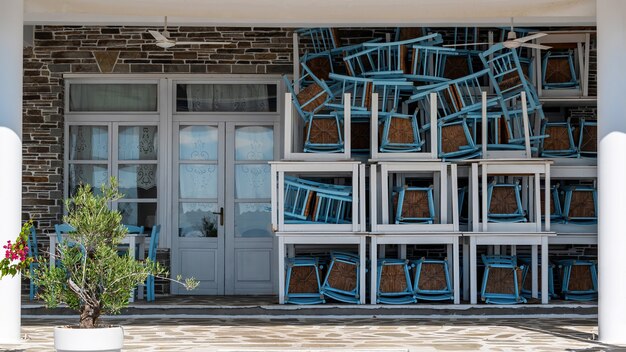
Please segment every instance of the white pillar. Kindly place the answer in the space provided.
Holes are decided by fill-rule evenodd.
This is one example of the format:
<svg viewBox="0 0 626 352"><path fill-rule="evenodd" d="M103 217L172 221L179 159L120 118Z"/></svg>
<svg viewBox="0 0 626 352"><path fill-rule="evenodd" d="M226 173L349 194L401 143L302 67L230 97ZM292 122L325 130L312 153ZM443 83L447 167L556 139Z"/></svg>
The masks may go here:
<svg viewBox="0 0 626 352"><path fill-rule="evenodd" d="M599 223L598 253L599 265L599 306L598 311L599 339L605 343L618 344L626 344L626 301L624 297L626 290L626 273L624 269L623 261L626 250L626 238L624 216L626 212L626 184L624 176L626 172L626 106L624 102L624 87L626 80L626 0L599 0L597 4L598 58L598 115L599 125L598 129Z"/></svg>
<svg viewBox="0 0 626 352"><path fill-rule="evenodd" d="M0 13L0 164L1 171L0 182L0 243L6 244L7 240L14 242L20 230L21 225L22 149L21 139L22 135L22 102L23 18L23 0L3 1ZM8 276L0 279L0 343L18 343L20 338L21 321L20 276L12 278ZM4 250L0 254L4 257Z"/></svg>

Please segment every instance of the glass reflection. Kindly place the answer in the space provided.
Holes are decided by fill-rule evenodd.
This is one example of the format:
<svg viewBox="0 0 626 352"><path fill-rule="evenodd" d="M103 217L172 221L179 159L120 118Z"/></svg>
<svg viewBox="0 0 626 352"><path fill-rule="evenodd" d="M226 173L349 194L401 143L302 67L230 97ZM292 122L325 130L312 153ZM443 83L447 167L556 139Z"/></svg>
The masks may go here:
<svg viewBox="0 0 626 352"><path fill-rule="evenodd" d="M235 237L269 237L272 235L271 228L271 204L267 203L238 203L235 207Z"/></svg>
<svg viewBox="0 0 626 352"><path fill-rule="evenodd" d="M179 237L217 237L218 233L218 216L212 213L219 210L216 203L179 203Z"/></svg>
<svg viewBox="0 0 626 352"><path fill-rule="evenodd" d="M264 126L242 126L235 129L235 148L236 146L235 156L236 160L273 160L273 128Z"/></svg>

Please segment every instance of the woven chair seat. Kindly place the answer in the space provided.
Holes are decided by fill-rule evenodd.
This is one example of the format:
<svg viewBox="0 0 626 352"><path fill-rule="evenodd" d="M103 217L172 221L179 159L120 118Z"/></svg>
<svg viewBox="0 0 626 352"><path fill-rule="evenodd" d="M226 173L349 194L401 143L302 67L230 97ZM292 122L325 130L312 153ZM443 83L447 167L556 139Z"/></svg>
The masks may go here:
<svg viewBox="0 0 626 352"><path fill-rule="evenodd" d="M448 56L446 60L444 71L444 77L450 79L456 79L470 75L469 65L467 56Z"/></svg>
<svg viewBox="0 0 626 352"><path fill-rule="evenodd" d="M430 209L429 204L428 191L422 190L405 190L404 201L403 200L402 210L401 214L402 218L430 218ZM393 205L394 209L398 209L398 194L396 193L393 198Z"/></svg>
<svg viewBox="0 0 626 352"><path fill-rule="evenodd" d="M328 97L328 95L321 86L316 83L312 83L300 91L297 95L297 99L300 104L304 104L317 95L323 92L323 94L321 94L310 103L302 106L302 110L308 112L312 112L325 103Z"/></svg>
<svg viewBox="0 0 626 352"><path fill-rule="evenodd" d="M328 275L327 282L329 286L335 289L349 292L355 290L357 286L357 275L356 266L351 264L339 261L335 261L332 266Z"/></svg>
<svg viewBox="0 0 626 352"><path fill-rule="evenodd" d="M590 265L572 265L570 275L570 280L567 288L569 292L582 291L589 291L594 290L594 286L592 274Z"/></svg>
<svg viewBox="0 0 626 352"><path fill-rule="evenodd" d="M421 267L421 271L417 285L418 290L432 291L436 291L445 290L448 288L446 278L445 267L443 263L422 263Z"/></svg>
<svg viewBox="0 0 626 352"><path fill-rule="evenodd" d="M310 120L312 121L306 123L305 128L305 136L309 128L308 127L309 123L311 123L311 127L309 135L309 142L316 144L331 144L331 145L340 143L339 130L337 124L337 120L333 118L314 118Z"/></svg>
<svg viewBox="0 0 626 352"><path fill-rule="evenodd" d="M545 138L543 142L543 146L544 150L549 151L559 151L572 149L574 146L571 145L570 136L570 132L569 128L565 125L551 125L546 127L545 132L549 137Z"/></svg>
<svg viewBox="0 0 626 352"><path fill-rule="evenodd" d="M519 295L522 287L522 269L518 268L513 269L509 268L503 268L491 267L489 270L489 275L487 279L486 292L487 293ZM514 269L517 273L518 287L518 292L515 292Z"/></svg>
<svg viewBox="0 0 626 352"><path fill-rule="evenodd" d="M584 125L583 132L583 136L582 141L580 147L580 152L589 152L593 153L597 152L597 126L593 125Z"/></svg>
<svg viewBox="0 0 626 352"><path fill-rule="evenodd" d="M549 84L552 83L564 83L571 82L573 78L571 73L569 61L567 57L550 57L546 64L545 77L545 82Z"/></svg>
<svg viewBox="0 0 626 352"><path fill-rule="evenodd" d="M307 60L306 64L310 69L313 74L318 78L324 80L329 80L329 75L332 71L332 68L330 58L327 56L318 56Z"/></svg>
<svg viewBox="0 0 626 352"><path fill-rule="evenodd" d="M414 136L413 125L411 119L396 117L391 117L389 126L388 141L390 143L406 144L410 144L415 143ZM382 130L383 126L381 125L379 136L382 136Z"/></svg>
<svg viewBox="0 0 626 352"><path fill-rule="evenodd" d="M467 146L468 144L467 137L464 130L463 126L460 124L452 124L452 125L441 126L441 138L442 152L449 153L459 151L461 146Z"/></svg>
<svg viewBox="0 0 626 352"><path fill-rule="evenodd" d="M594 197L593 196L593 192L589 191L579 191L573 190L571 200L568 216L571 218L583 218L596 217Z"/></svg>
<svg viewBox="0 0 626 352"><path fill-rule="evenodd" d="M380 293L397 293L404 292L410 287L406 280L406 275L404 270L406 266L397 264L395 265L382 265L381 269L380 288Z"/></svg>
<svg viewBox="0 0 626 352"><path fill-rule="evenodd" d="M515 214L518 210L518 206L517 202L516 191L514 187L493 187L493 188L489 210L489 213L494 214Z"/></svg>
<svg viewBox="0 0 626 352"><path fill-rule="evenodd" d="M292 268L288 291L290 294L297 293L319 293L319 286L318 277L316 274L316 268L313 266L294 266Z"/></svg>

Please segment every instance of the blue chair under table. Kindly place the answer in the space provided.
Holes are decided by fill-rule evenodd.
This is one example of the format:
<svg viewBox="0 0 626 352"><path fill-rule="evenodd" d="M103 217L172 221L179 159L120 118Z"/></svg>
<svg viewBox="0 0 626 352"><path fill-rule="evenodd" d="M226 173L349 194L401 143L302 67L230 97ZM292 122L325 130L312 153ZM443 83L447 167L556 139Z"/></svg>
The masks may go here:
<svg viewBox="0 0 626 352"><path fill-rule="evenodd" d="M35 271L39 266L38 259L37 236L35 228L33 224L30 231L27 243L28 247L28 256L34 260L29 267L30 278L31 277L29 285L29 298L31 301L35 298L38 288L35 284L33 279L35 275Z"/></svg>
<svg viewBox="0 0 626 352"><path fill-rule="evenodd" d="M597 264L595 261L583 260L564 260L557 262L563 271L561 290L564 299L578 301L588 301L597 299L598 295L597 268Z"/></svg>
<svg viewBox="0 0 626 352"><path fill-rule="evenodd" d="M408 260L398 259L379 259L377 265L377 288L376 303L391 304L407 304L416 302L413 292L409 271L411 265Z"/></svg>
<svg viewBox="0 0 626 352"><path fill-rule="evenodd" d="M479 146L475 144L465 119L452 122L442 123L438 126L438 150L439 157L445 160L452 159L470 159L479 156L482 152Z"/></svg>
<svg viewBox="0 0 626 352"><path fill-rule="evenodd" d="M156 262L156 254L159 242L159 238L161 225L153 225L151 233L147 259L153 262ZM155 279L153 275L149 275L146 280L146 286L147 296L146 298L148 302L155 300Z"/></svg>
<svg viewBox="0 0 626 352"><path fill-rule="evenodd" d="M559 191L560 186L558 183L551 186L550 197L549 201L550 203L550 221L553 223L563 223L564 221L563 213ZM542 188L540 193L541 195L541 213L542 219L545 219L545 204L544 200L545 188Z"/></svg>
<svg viewBox="0 0 626 352"><path fill-rule="evenodd" d="M393 215L395 224L413 223L434 224L435 214L433 192L433 187L418 187L405 185L401 187L395 187L392 193Z"/></svg>
<svg viewBox="0 0 626 352"><path fill-rule="evenodd" d="M597 157L597 120L591 120L581 119L579 125L577 129L578 133L575 139L577 139L577 145L580 156L585 157Z"/></svg>
<svg viewBox="0 0 626 352"><path fill-rule="evenodd" d="M563 217L566 223L585 225L590 225L597 224L597 216L598 212L597 203L597 190L595 186L591 185L568 185L562 187L565 193L565 197L563 211Z"/></svg>
<svg viewBox="0 0 626 352"><path fill-rule="evenodd" d="M418 300L435 301L454 300L454 295L450 277L450 273L447 259L439 260L422 258L414 262L415 270L415 277L413 285L414 294Z"/></svg>
<svg viewBox="0 0 626 352"><path fill-rule="evenodd" d="M520 191L521 193L521 186L517 183L498 183L494 181L488 185L488 201L487 205L488 211L488 222L526 222L525 212L522 207Z"/></svg>
<svg viewBox="0 0 626 352"><path fill-rule="evenodd" d="M285 295L285 303L300 304L305 305L325 303L321 288L320 274L321 266L318 258L306 257L296 257L294 258L287 258L286 264Z"/></svg>
<svg viewBox="0 0 626 352"><path fill-rule="evenodd" d="M332 252L331 259L326 277L322 286L322 292L324 296L346 303L360 304L359 288L361 284L359 275L360 265L360 260L358 256L350 253Z"/></svg>
<svg viewBox="0 0 626 352"><path fill-rule="evenodd" d="M547 122L542 127L542 135L546 135L546 138L542 139L541 146L541 157L578 157L578 151L574 140L572 127L569 122Z"/></svg>
<svg viewBox="0 0 626 352"><path fill-rule="evenodd" d="M482 260L485 267L481 289L481 298L485 303L502 304L511 304L526 303L526 299L521 294L522 273L523 269L517 266L517 258L514 256L494 255L490 256L482 255Z"/></svg>
<svg viewBox="0 0 626 352"><path fill-rule="evenodd" d="M579 81L577 77L574 65L574 52L571 50L563 52L553 52L549 51L544 55L542 63L542 83L543 89L547 89L566 88L570 89L579 87Z"/></svg>
<svg viewBox="0 0 626 352"><path fill-rule="evenodd" d="M522 283L521 292L523 296L527 298L531 298L532 294L532 262L531 258L527 257L518 257L518 260L523 264L522 275ZM553 298L557 297L555 292L554 281L554 271L555 265L549 261L548 266L548 297ZM538 282L541 283L541 269L538 272ZM540 259L538 263L538 268L540 269L542 264ZM539 290L538 297L541 298L541 290Z"/></svg>

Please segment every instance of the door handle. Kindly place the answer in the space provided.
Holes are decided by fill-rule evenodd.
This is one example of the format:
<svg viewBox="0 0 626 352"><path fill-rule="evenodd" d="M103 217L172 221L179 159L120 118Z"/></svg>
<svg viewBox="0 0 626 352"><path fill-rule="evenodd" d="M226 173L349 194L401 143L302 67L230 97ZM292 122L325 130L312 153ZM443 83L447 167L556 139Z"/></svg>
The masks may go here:
<svg viewBox="0 0 626 352"><path fill-rule="evenodd" d="M214 214L219 214L220 221L220 226L223 226L224 224L224 208L222 207L220 207L220 211L218 212L211 212Z"/></svg>

